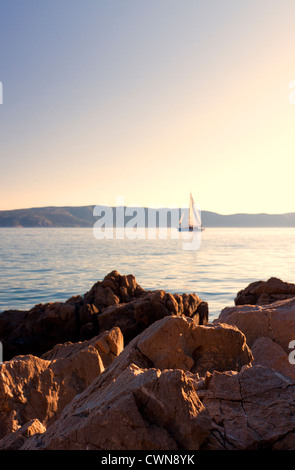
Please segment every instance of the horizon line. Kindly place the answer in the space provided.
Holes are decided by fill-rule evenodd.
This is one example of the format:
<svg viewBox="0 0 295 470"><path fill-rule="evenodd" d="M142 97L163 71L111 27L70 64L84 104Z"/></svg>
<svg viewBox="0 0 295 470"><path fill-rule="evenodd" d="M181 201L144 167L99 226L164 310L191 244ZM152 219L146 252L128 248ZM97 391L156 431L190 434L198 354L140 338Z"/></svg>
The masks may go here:
<svg viewBox="0 0 295 470"><path fill-rule="evenodd" d="M72 208L93 207L100 206L104 207L105 206L114 208L118 207L118 208L122 207L127 208L125 207L133 208L140 207L146 209L153 209L158 210L163 209L167 210L180 209L185 209L189 207L187 206L180 207L174 206L160 206L138 205L134 205L124 204L124 206L120 205L118 206L106 204L84 204L82 205L60 205L62 206L54 205L36 206L19 208L15 209L0 209L0 212L10 212L30 210L43 209L54 208L58 209L67 208ZM205 209L200 212L210 212L219 215L223 216L240 215L287 215L295 213L295 208L294 211L276 213L262 212L240 212L224 213L216 212L212 210L205 210Z"/></svg>

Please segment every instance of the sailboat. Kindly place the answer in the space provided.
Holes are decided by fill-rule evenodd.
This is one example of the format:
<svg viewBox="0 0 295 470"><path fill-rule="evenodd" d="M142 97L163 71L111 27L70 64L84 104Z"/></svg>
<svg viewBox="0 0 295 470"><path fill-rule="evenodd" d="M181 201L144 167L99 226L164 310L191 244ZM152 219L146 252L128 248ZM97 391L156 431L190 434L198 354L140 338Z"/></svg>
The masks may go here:
<svg viewBox="0 0 295 470"><path fill-rule="evenodd" d="M189 214L188 225L185 226L183 223L184 215L184 211L182 214L179 223L179 231L202 231L206 229L202 226L201 218L201 214L199 210L197 208L191 193L190 192L189 209Z"/></svg>

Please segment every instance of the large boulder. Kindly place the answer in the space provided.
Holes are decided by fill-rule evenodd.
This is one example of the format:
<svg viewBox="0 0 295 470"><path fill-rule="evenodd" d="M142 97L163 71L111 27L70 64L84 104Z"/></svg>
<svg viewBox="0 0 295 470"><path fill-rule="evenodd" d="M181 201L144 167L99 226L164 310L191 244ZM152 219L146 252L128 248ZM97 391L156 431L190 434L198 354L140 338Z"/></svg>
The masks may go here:
<svg viewBox="0 0 295 470"><path fill-rule="evenodd" d="M294 348L293 342L295 339L295 297L278 301L265 305L239 305L235 307L228 307L222 310L218 318L212 324L227 324L235 326L244 333L247 343L251 349L254 359L252 365L262 365L279 372L287 377L295 379L295 365L292 357Z"/></svg>
<svg viewBox="0 0 295 470"><path fill-rule="evenodd" d="M281 346L286 353L290 352L289 343L295 339L295 297L290 299L278 301L268 305L256 305L258 306L244 305L224 308L217 319L213 321L213 324L225 323L236 327L245 334L247 343L250 349L258 338L265 337L269 338L273 341Z"/></svg>
<svg viewBox="0 0 295 470"><path fill-rule="evenodd" d="M205 375L207 371L212 372L216 370L221 371L230 369L239 370L242 366L251 364L253 357L251 352L245 341L245 336L236 327L227 325L196 325L192 319L186 317L168 316L156 322L150 326L127 345L116 360L108 367L97 381L104 384L111 382L131 364L135 364L138 368L156 368L160 370L171 369L178 369L195 374Z"/></svg>
<svg viewBox="0 0 295 470"><path fill-rule="evenodd" d="M108 329L115 325L119 327L124 335L125 344L127 344L135 337L153 323L167 316L175 315L188 317L193 319L195 324L208 324L208 313L207 304L200 299L196 294L185 294L181 295L168 293L162 290L158 291L148 292L143 296L130 302L111 306L105 309L97 318L100 331Z"/></svg>
<svg viewBox="0 0 295 470"><path fill-rule="evenodd" d="M208 415L194 390L192 382L182 370L167 370L161 371L153 368L143 369L131 364L113 381L105 385L96 382L67 407L61 419L57 421L44 433L39 435L25 443L22 449L70 450L156 450L199 449L208 437L211 423Z"/></svg>
<svg viewBox="0 0 295 470"><path fill-rule="evenodd" d="M151 360L154 366L160 370L173 368L174 369L180 369L203 375L208 371L239 370L243 365L251 363L253 359L251 352L246 343L245 336L235 327L224 324L214 325L197 325L190 319L186 319L182 317L167 317L159 323L157 322L152 325L139 336L137 340L137 347L147 358Z"/></svg>
<svg viewBox="0 0 295 470"><path fill-rule="evenodd" d="M272 277L266 281L256 281L251 283L243 290L239 291L235 299L235 305L244 305L248 304L255 305L265 305L270 304L279 300L289 299L295 296L295 284L288 283L274 277Z"/></svg>
<svg viewBox="0 0 295 470"><path fill-rule="evenodd" d="M196 392L207 412L216 426L211 432L206 444L206 449L247 450L295 450L295 381L280 374L266 367L258 365L252 367L246 366L239 372L228 371L228 372L208 374L205 380L196 384Z"/></svg>
<svg viewBox="0 0 295 470"><path fill-rule="evenodd" d="M267 337L261 337L256 340L253 345L251 349L254 359L251 365L262 365L269 368L277 371L282 374L295 380L295 366L290 361L289 354L286 353L281 346L274 341Z"/></svg>
<svg viewBox="0 0 295 470"><path fill-rule="evenodd" d="M74 344L69 343L62 345L57 345L42 358L30 355L13 357L10 361L0 364L0 439L10 432L14 432L31 420L38 419L43 426L47 426L54 422L60 415L65 406L79 393L89 386L96 377L105 370L123 350L123 336L118 328L115 328L85 342Z"/></svg>
<svg viewBox="0 0 295 470"><path fill-rule="evenodd" d="M73 297L64 302L57 302L37 305L28 311L7 311L0 314L0 340L3 345L4 360L8 360L17 355L25 355L29 354L40 356L57 344L69 341L73 342L82 341L93 337L116 326L120 328L126 344L155 321L169 315L183 315L193 318L196 324L208 324L208 304L204 302L195 294L171 294L162 290L154 291L146 291L138 285L133 275L120 275L117 271L113 271L105 277L103 281L98 281L86 294Z"/></svg>

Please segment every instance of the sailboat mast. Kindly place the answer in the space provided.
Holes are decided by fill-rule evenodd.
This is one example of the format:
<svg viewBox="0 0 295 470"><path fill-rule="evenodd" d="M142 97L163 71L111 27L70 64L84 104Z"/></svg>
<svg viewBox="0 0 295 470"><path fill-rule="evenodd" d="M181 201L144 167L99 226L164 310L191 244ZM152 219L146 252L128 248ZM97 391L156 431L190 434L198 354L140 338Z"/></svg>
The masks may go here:
<svg viewBox="0 0 295 470"><path fill-rule="evenodd" d="M190 228L193 227L193 220L194 222L193 213L193 198L191 193L190 193L189 210L189 226Z"/></svg>

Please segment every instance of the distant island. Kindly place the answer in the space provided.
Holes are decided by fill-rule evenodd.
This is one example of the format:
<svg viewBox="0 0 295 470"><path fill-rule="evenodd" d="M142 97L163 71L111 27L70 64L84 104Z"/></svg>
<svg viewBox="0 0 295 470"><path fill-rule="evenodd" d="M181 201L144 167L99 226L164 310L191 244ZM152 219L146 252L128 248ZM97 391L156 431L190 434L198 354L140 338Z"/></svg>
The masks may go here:
<svg viewBox="0 0 295 470"><path fill-rule="evenodd" d="M53 206L36 208L23 209L0 211L0 227L92 227L98 218L93 215L94 207L99 207L102 212L106 206L98 206L91 205L87 206L71 206L57 207ZM283 214L266 214L268 213L254 214L240 213L228 215L224 215L209 211L202 211L202 222L204 227L295 227L295 212ZM154 219L156 226L162 226L164 220L168 220L168 227L173 213L175 221L181 215L182 209L151 209L144 208L146 216L145 219L145 226L147 226L147 211L154 212ZM136 215L137 207L128 208L129 213L133 210ZM125 217L124 224L133 217ZM185 212L189 209L183 209Z"/></svg>

